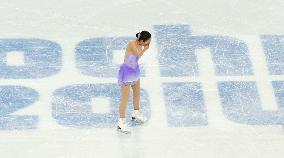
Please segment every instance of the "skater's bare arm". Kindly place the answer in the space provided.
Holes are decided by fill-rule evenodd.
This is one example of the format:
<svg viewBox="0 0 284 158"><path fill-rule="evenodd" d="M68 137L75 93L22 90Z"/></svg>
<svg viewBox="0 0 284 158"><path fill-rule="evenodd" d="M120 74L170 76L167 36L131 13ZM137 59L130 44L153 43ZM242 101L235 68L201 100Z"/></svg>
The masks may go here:
<svg viewBox="0 0 284 158"><path fill-rule="evenodd" d="M142 56L144 53L149 47L149 45L144 46L143 51L142 49L137 47L135 44L136 43L131 42L133 43L130 44L133 51L136 55Z"/></svg>

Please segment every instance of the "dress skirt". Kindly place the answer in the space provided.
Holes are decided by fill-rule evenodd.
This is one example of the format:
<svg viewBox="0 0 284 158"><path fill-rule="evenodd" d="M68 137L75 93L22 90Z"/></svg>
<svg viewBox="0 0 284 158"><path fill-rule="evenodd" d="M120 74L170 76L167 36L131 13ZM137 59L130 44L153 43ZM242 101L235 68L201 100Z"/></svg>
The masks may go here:
<svg viewBox="0 0 284 158"><path fill-rule="evenodd" d="M137 83L140 78L140 69L138 63L135 68L131 67L124 63L122 64L121 64L119 69L118 76L118 83L120 86L123 85L133 85Z"/></svg>

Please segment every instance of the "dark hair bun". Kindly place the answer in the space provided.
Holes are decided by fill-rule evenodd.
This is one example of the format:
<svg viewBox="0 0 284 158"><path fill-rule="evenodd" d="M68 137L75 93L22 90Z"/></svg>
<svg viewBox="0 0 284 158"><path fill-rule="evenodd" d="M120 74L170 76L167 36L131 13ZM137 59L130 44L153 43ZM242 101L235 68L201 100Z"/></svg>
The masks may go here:
<svg viewBox="0 0 284 158"><path fill-rule="evenodd" d="M140 37L139 36L139 33L141 32L137 33L136 34L136 38Z"/></svg>
<svg viewBox="0 0 284 158"><path fill-rule="evenodd" d="M136 33L136 37L138 40L142 40L144 42L151 38L151 34L147 31L142 31L138 33Z"/></svg>

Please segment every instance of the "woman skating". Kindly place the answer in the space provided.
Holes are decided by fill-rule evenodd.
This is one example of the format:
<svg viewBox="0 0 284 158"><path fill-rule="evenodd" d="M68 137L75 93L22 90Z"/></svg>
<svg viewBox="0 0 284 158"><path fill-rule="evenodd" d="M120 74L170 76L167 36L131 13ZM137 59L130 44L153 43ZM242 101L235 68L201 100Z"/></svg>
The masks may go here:
<svg viewBox="0 0 284 158"><path fill-rule="evenodd" d="M136 39L134 40L129 41L126 48L124 59L124 63L120 65L120 68L118 74L118 84L120 85L121 89L121 102L119 108L119 120L117 125L117 129L121 131L126 133L130 133L130 130L125 118L125 112L129 97L130 91L130 85L132 88L133 92L134 110L131 116L133 120L137 120L143 122L144 122L148 119L139 112L140 87L140 71L138 62L139 58L143 55L148 48L151 41L151 34L147 31L143 31L136 34Z"/></svg>

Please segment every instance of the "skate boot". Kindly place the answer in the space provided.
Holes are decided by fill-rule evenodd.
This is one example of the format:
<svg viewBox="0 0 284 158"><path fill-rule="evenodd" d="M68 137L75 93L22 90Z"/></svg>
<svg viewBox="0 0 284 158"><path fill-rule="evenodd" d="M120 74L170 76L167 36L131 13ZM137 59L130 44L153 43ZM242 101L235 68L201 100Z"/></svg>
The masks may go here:
<svg viewBox="0 0 284 158"><path fill-rule="evenodd" d="M141 112L138 111L140 110L134 110L133 114L132 115L132 120L137 120L143 123L147 121L147 118L144 116L143 116Z"/></svg>
<svg viewBox="0 0 284 158"><path fill-rule="evenodd" d="M131 133L131 132L125 120L125 118L119 118L119 120L117 126L117 130L124 133L128 134Z"/></svg>

